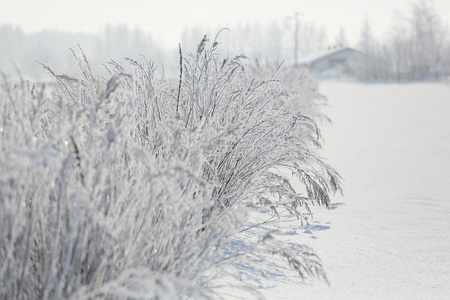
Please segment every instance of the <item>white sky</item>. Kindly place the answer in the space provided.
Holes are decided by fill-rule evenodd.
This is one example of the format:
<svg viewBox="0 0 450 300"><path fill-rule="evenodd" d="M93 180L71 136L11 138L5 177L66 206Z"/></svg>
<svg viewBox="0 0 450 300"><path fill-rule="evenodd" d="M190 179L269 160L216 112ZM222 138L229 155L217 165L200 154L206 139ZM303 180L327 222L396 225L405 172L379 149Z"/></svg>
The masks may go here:
<svg viewBox="0 0 450 300"><path fill-rule="evenodd" d="M131 28L139 27L143 30L152 34L164 46L176 47L180 41L182 31L186 26L191 27L200 25L206 28L226 27L233 30L233 25L246 22L282 20L293 16L295 12L301 13L300 18L309 22L313 22L319 26L323 25L327 30L329 39L334 40L341 25L346 31L347 37L351 44L356 42L366 13L376 37L382 37L391 23L394 10L407 12L409 0L273 0L208 0L165 0L161 1L151 0L39 0L0 0L0 24L9 24L18 25L26 32L33 32L45 29L55 29L69 31L99 32L108 24L126 24ZM441 15L443 20L450 20L450 0L434 0L435 7Z"/></svg>

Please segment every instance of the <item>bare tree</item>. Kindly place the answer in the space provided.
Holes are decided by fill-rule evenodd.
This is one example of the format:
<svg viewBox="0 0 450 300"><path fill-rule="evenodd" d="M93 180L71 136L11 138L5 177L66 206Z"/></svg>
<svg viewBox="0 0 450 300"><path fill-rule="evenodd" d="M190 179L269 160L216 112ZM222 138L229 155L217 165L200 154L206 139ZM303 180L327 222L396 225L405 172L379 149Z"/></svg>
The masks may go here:
<svg viewBox="0 0 450 300"><path fill-rule="evenodd" d="M349 45L345 29L341 26L339 30L339 32L335 39L335 44L339 46L347 46Z"/></svg>
<svg viewBox="0 0 450 300"><path fill-rule="evenodd" d="M373 35L367 15L365 17L363 28L360 35L359 44L359 49L363 52L363 56L359 59L357 68L361 76L361 79L366 80L372 79L374 72L373 64L375 56L375 47L376 42Z"/></svg>
<svg viewBox="0 0 450 300"><path fill-rule="evenodd" d="M363 80L393 80L397 81L406 80L437 80L450 69L448 61L449 45L448 32L436 10L428 3L422 0L411 4L407 17L396 11L393 24L390 31L390 35L384 43L377 43L372 35L369 23L366 18L361 34L359 46L364 55L354 63L358 77Z"/></svg>

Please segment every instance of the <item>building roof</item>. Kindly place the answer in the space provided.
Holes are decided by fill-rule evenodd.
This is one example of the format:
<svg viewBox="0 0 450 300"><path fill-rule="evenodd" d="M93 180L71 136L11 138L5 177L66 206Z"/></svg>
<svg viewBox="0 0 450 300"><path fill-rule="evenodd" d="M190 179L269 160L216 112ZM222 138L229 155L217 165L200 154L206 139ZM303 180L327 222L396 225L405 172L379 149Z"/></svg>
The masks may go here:
<svg viewBox="0 0 450 300"><path fill-rule="evenodd" d="M348 47L341 47L339 48L334 48L316 53L313 54L305 57L301 59L298 63L304 65L310 65L316 62L334 55L344 51L348 51L349 50L353 52L358 52L358 51L352 48Z"/></svg>

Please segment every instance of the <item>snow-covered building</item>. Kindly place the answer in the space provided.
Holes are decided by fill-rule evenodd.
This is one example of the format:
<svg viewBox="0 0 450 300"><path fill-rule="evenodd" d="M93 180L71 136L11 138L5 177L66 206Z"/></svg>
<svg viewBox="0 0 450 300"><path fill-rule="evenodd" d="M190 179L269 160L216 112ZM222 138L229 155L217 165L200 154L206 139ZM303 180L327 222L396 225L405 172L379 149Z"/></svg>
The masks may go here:
<svg viewBox="0 0 450 300"><path fill-rule="evenodd" d="M311 69L314 73L323 75L327 73L332 73L336 70L344 71L348 71L348 67L346 64L349 60L354 59L356 56L362 54L356 50L349 47L335 47L333 48L329 48L328 50L313 54L303 58L299 62L299 66L306 66Z"/></svg>

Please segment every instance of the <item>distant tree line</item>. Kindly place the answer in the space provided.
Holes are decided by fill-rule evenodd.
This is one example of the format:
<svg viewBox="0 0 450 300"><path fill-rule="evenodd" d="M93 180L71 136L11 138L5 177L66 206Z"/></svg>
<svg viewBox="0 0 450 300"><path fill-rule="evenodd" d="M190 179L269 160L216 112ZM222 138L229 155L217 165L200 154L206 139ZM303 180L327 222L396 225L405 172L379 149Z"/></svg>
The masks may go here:
<svg viewBox="0 0 450 300"><path fill-rule="evenodd" d="M63 32L55 30L46 30L30 34L25 32L19 27L8 25L0 25L0 72L11 74L16 73L16 66L23 75L42 78L43 72L42 67L37 61L53 66L55 70L74 74L79 71L77 64L69 48L76 49L80 45L90 60L93 67L103 69L102 65L112 59L124 65L124 57L138 59L139 55L143 55L157 63L164 63L164 70L172 76L178 74L178 65L174 64L178 55L178 45L173 45L172 49L166 49L147 33L137 28L131 29L124 25L114 26L108 26L101 32L96 34ZM289 64L294 62L295 23L293 18L267 24L255 23L244 23L231 27L229 31L223 30L218 39L222 46L220 50L221 54L232 56L243 53L250 57L266 59L273 61L285 61ZM329 44L325 29L314 24L298 21L298 57L305 56L325 49ZM195 53L197 45L205 34L211 40L223 28L204 28L196 26L186 28L182 35L180 42L184 54ZM344 34L342 30L340 34L342 40Z"/></svg>
<svg viewBox="0 0 450 300"><path fill-rule="evenodd" d="M94 67L99 69L103 68L102 64L107 63L110 58L122 63L125 57L137 58L141 53L155 61L162 61L164 51L150 35L138 29L131 30L124 25L114 26L107 26L101 34L74 33L46 30L30 34L25 33L21 28L10 25L1 25L0 30L0 40L2 45L0 49L0 72L8 74L16 74L16 67L24 75L41 78L45 74L41 65L37 61L50 65L57 71L74 74L79 72L79 68L69 48L78 49L78 44L82 47Z"/></svg>
<svg viewBox="0 0 450 300"><path fill-rule="evenodd" d="M365 23L362 29L359 44L362 54L349 64L358 79L368 81L402 81L437 80L450 75L450 44L449 33L435 9L428 3L423 0L410 4L410 8L406 15L396 12L394 17L395 21L390 30L390 34L384 42L377 41L372 34L369 22L366 17Z"/></svg>

